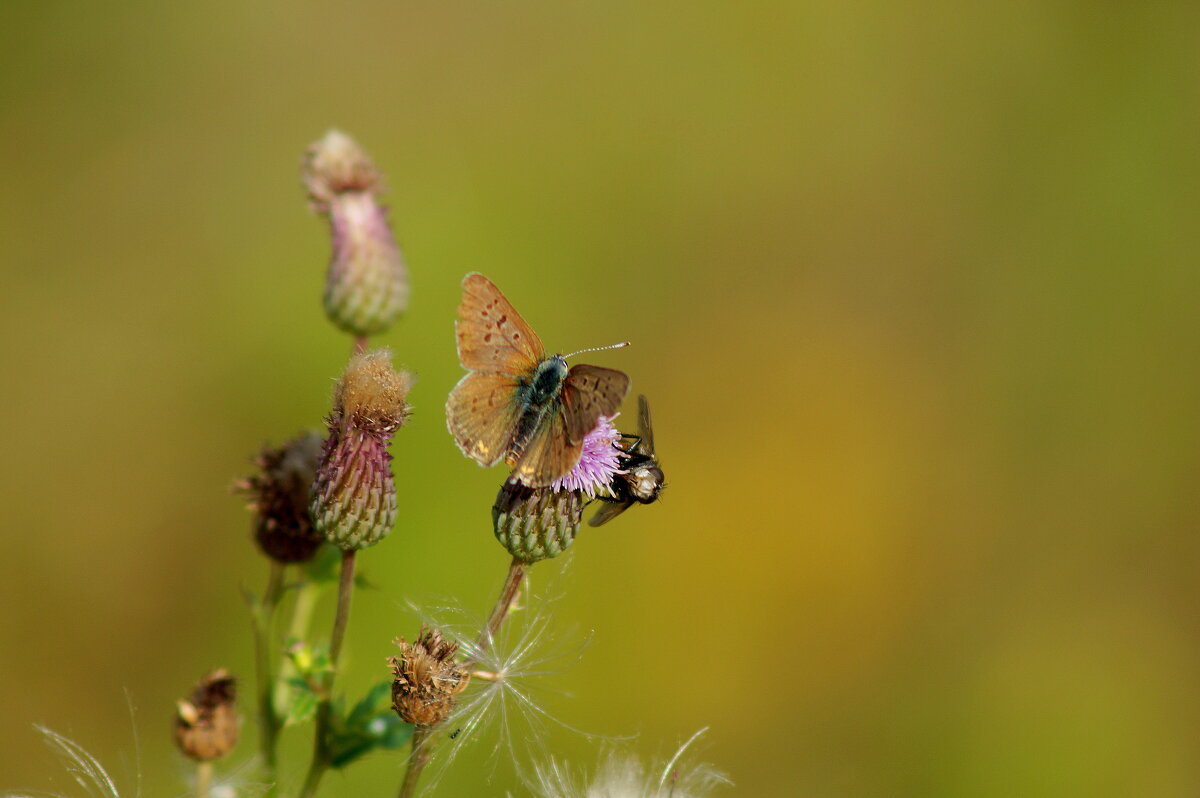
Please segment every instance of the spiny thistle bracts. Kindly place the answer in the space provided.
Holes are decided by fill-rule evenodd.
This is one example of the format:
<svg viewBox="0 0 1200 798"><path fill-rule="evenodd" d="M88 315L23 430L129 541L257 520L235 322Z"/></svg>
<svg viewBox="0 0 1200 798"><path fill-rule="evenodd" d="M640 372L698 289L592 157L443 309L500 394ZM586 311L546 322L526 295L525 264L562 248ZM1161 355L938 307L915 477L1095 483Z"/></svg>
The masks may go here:
<svg viewBox="0 0 1200 798"><path fill-rule="evenodd" d="M346 550L356 550L375 544L392 531L397 515L395 484L390 467L391 455L386 450L394 433L406 421L409 411L407 395L412 383L411 375L393 370L388 349L353 356L335 391L333 410L328 419L329 433L322 452L313 488L311 510L315 528L330 542Z"/></svg>
<svg viewBox="0 0 1200 798"><path fill-rule="evenodd" d="M556 490L551 487L528 487L514 478L509 478L498 492L492 511L494 533L497 539L512 556L525 563L531 563L558 556L572 544L579 530L584 502L580 490Z"/></svg>
<svg viewBox="0 0 1200 798"><path fill-rule="evenodd" d="M366 336L385 331L407 308L409 288L406 267L378 197L382 190L381 177L371 160L351 137L334 129L310 147L305 158L302 175L314 210L329 219L332 242L332 252L324 294L324 307L331 321L342 330L357 336Z"/></svg>

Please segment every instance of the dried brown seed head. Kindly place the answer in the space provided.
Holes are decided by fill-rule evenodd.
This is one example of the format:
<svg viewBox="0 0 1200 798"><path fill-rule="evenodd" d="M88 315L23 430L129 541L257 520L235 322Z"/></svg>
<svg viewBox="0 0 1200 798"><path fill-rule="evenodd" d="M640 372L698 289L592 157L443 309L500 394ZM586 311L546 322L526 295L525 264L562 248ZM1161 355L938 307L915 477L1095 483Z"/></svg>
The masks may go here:
<svg viewBox="0 0 1200 798"><path fill-rule="evenodd" d="M197 761L207 761L225 756L235 746L238 735L238 720L235 706L236 680L224 668L208 674L198 682L188 700L178 701L175 722L175 735L177 744L185 755Z"/></svg>
<svg viewBox="0 0 1200 798"><path fill-rule="evenodd" d="M458 645L444 639L438 630L422 626L417 640L410 645L402 638L395 641L401 655L387 659L394 676L392 691L393 708L403 721L419 726L434 726L446 719L453 705L454 696L463 691L469 683L470 672L454 660Z"/></svg>
<svg viewBox="0 0 1200 798"><path fill-rule="evenodd" d="M250 507L255 513L255 541L266 555L281 563L305 562L313 557L324 538L314 530L309 510L311 488L322 444L321 436L313 431L296 438L280 447L263 449L254 462L261 471L241 482L238 487L251 496Z"/></svg>

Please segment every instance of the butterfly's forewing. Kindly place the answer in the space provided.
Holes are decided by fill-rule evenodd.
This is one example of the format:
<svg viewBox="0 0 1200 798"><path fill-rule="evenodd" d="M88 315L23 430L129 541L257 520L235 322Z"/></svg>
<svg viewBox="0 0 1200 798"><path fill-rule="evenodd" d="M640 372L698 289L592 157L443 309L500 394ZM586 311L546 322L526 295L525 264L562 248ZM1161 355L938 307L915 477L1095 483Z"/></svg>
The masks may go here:
<svg viewBox="0 0 1200 798"><path fill-rule="evenodd" d="M589 520L589 526L597 527L611 520L619 515L634 504L630 501L622 501L620 502L603 502L594 514Z"/></svg>
<svg viewBox="0 0 1200 798"><path fill-rule="evenodd" d="M563 409L560 405L552 408L545 416L525 447L513 470L513 475L521 482L532 487L548 485L566 474L578 463L582 450L582 439L572 442L568 437Z"/></svg>
<svg viewBox="0 0 1200 798"><path fill-rule="evenodd" d="M511 442L511 436L521 409L515 401L517 382L515 378L499 373L472 372L463 377L451 392L446 404L448 428L462 452L482 465L490 467L503 458Z"/></svg>
<svg viewBox="0 0 1200 798"><path fill-rule="evenodd" d="M640 439L636 447L639 452L654 457L655 451L650 411L648 401L644 395L638 395L638 433Z"/></svg>
<svg viewBox="0 0 1200 798"><path fill-rule="evenodd" d="M540 339L492 282L479 273L471 273L464 278L462 300L458 310L459 319L456 323L457 344L460 361L468 369L485 372L498 372L514 376L526 375L532 372L545 355Z"/></svg>
<svg viewBox="0 0 1200 798"><path fill-rule="evenodd" d="M593 430L601 416L614 416L629 390L631 380L624 372L580 363L569 370L561 394L561 399L567 436L572 443L580 443L587 434Z"/></svg>

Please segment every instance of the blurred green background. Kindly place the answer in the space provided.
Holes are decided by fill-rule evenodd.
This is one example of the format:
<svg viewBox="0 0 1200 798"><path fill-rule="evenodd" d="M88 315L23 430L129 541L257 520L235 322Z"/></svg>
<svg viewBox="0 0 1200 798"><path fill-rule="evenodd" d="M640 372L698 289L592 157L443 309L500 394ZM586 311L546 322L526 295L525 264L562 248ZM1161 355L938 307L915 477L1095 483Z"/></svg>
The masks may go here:
<svg viewBox="0 0 1200 798"><path fill-rule="evenodd" d="M1200 301L1200 7L1193 3L318 3L7 3L0 10L0 217L5 453L0 459L6 557L0 581L0 788L69 790L70 782L31 727L38 722L77 738L133 795L135 744L124 690L132 695L146 796L181 794L188 772L169 741L173 704L205 670L225 664L249 680L253 661L240 584L261 590L265 569L248 540L248 516L227 488L259 445L319 424L350 343L324 320L319 299L329 244L324 224L307 211L297 172L303 148L333 125L353 133L387 174L393 223L412 272L412 312L381 339L418 375L414 419L393 444L403 516L395 535L359 559L376 588L356 597L344 683L357 692L382 676L392 637L416 631L407 603L453 598L482 616L502 582L506 556L490 535L489 508L502 475L465 461L446 434L441 404L459 374L451 327L462 274L480 269L501 285L551 348L566 351L630 338L634 347L589 358L627 371L652 400L669 487L663 501L579 537L554 623L595 632L583 660L558 679L572 694L549 699L555 715L651 758L710 725L703 757L731 775L741 795L930 796L1196 795L1200 790L1200 635L1197 624ZM392 795L402 759L378 755L326 782L323 795ZM483 742L443 783L439 795L500 795L514 783L483 780ZM604 746L564 732L548 752L590 768ZM288 738L296 780L309 731ZM255 749L249 722L240 754Z"/></svg>

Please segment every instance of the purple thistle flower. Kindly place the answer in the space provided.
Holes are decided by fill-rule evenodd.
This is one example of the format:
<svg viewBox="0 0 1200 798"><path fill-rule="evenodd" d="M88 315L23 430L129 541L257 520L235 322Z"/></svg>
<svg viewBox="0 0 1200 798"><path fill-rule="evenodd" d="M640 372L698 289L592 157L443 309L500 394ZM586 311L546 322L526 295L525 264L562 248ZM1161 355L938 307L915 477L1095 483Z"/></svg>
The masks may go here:
<svg viewBox="0 0 1200 798"><path fill-rule="evenodd" d="M584 439L580 460L570 472L550 484L554 492L580 490L592 499L599 495L611 495L609 484L620 467L619 450L616 444L622 435L612 424L615 415L611 417L600 416L596 426Z"/></svg>

